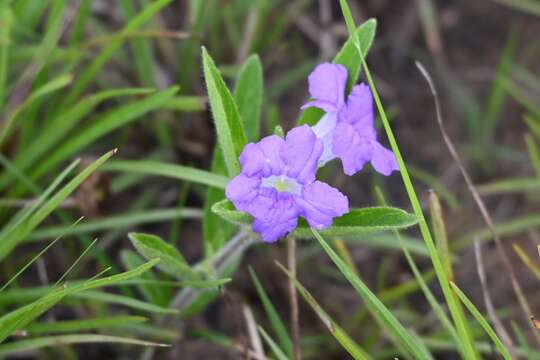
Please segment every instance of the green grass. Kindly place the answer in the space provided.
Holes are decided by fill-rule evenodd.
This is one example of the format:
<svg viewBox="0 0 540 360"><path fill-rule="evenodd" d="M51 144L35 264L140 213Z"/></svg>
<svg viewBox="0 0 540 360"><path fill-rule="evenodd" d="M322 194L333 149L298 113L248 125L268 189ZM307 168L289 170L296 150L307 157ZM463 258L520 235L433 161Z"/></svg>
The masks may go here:
<svg viewBox="0 0 540 360"><path fill-rule="evenodd" d="M64 0L4 0L0 6L0 357L23 356L80 358L86 343L120 357L160 358L169 354L165 346L198 341L240 355L237 337L212 316L224 310L231 325L238 319L228 301L251 307L269 359L293 359L286 281L291 281L300 295L300 345L306 358L343 358L367 359L398 358L435 359L444 356L478 359L497 353L505 359L514 353L529 359L540 357L524 325L515 321L509 304L497 309L505 323L511 323L517 346L509 351L468 294L473 294L457 276L473 240L490 241L490 231L477 227L467 199L452 175L442 178L429 163L413 164L416 154L405 154L391 127L415 131L410 124L399 122L404 110L392 91L378 92L379 78L385 91L402 79L383 75L385 61L376 66L381 78L375 77L368 65L394 50L385 6L380 4L379 19L368 19L357 27L347 2L216 0L123 0L100 5L90 0L75 2ZM296 278L289 269L275 267L271 260L284 258L283 244L264 245L250 229L252 218L236 210L225 197L226 184L241 171L239 157L245 145L271 133L283 137L293 124L315 124L323 114L317 109L298 110L307 95L306 77L321 60L319 53L348 69L347 92L361 80L369 82L382 128L378 137L388 141L399 163L403 188L395 176L389 179L363 174L344 181L339 163L329 165L317 175L351 197L351 212L336 219L331 227L317 233L301 218L294 234L298 245ZM540 185L540 108L535 101L540 85L532 65L538 58L538 45L515 26L509 31L490 75L483 102L466 83L467 74L449 74L453 57L436 69L463 116L467 137L462 146L473 174L483 181L478 190L494 202L511 197L525 198L523 211L505 212L495 227L501 237L530 233L540 225L540 216L530 209L537 205ZM440 24L447 56L457 45L436 1L426 0L414 8L429 33ZM508 7L537 17L540 9L534 0L495 0L494 9ZM527 131L518 146L505 135L513 108ZM533 274L538 275L536 260L522 243L513 244L518 257ZM418 151L433 150L438 141L418 139ZM407 57L426 57L416 40ZM435 117L429 108L415 110L426 122ZM371 3L354 7L366 16L373 14ZM387 205L385 198L398 205L407 196L411 206L402 208ZM435 193L425 198L415 183L434 189ZM330 56L321 49L330 42L336 51ZM376 185L373 200L363 186ZM390 94L387 107L383 106L382 95ZM406 263L412 272L396 272ZM423 215L429 204L431 223ZM515 174L505 171L507 165L519 170ZM345 21L337 17L340 5ZM463 11L455 3L449 10Z"/></svg>

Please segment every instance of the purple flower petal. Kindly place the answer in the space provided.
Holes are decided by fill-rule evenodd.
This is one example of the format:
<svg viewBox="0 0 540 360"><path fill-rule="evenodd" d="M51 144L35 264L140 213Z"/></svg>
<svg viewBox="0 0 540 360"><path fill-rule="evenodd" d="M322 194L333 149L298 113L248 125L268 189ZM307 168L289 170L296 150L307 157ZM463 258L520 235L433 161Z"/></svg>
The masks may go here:
<svg viewBox="0 0 540 360"><path fill-rule="evenodd" d="M372 141L368 138L361 138L357 133L351 124L341 122L336 125L334 133L333 143L333 151L335 155L341 159L345 174L351 176L362 169L366 163L370 161L372 153Z"/></svg>
<svg viewBox="0 0 540 360"><path fill-rule="evenodd" d="M394 153L390 150L383 147L380 143L376 142L373 147L373 151L371 161L373 168L378 172L386 176L390 175L392 171L399 170L399 167L396 160Z"/></svg>
<svg viewBox="0 0 540 360"><path fill-rule="evenodd" d="M371 92L368 86L362 83L361 84L354 86L347 100L347 104L340 111L338 115L339 122L345 122L354 125L355 129L359 136L376 139L376 131L374 127L374 122L373 99Z"/></svg>
<svg viewBox="0 0 540 360"><path fill-rule="evenodd" d="M336 189L323 182L316 181L304 187L303 197L297 200L301 210L301 214L308 222L310 226L316 229L323 229L328 227L332 224L333 218L343 215L349 211L348 198Z"/></svg>
<svg viewBox="0 0 540 360"><path fill-rule="evenodd" d="M235 206L238 210L250 213L255 200L259 194L260 178L254 177L249 177L243 174L240 174L231 180L226 187L226 196Z"/></svg>
<svg viewBox="0 0 540 360"><path fill-rule="evenodd" d="M301 183L305 183L312 182L315 178L318 162L323 150L323 144L321 140L317 138L312 129L308 125L304 125L291 129L286 136L285 143L281 149L281 157L286 164L288 176L295 179Z"/></svg>
<svg viewBox="0 0 540 360"><path fill-rule="evenodd" d="M264 176L268 176L273 174L277 174L281 172L284 166L284 164L280 156L280 149L284 143L283 139L275 135L271 135L262 139L257 143L251 143L246 145L240 156L240 162L242 166L242 173L251 176L259 172Z"/></svg>
<svg viewBox="0 0 540 360"><path fill-rule="evenodd" d="M309 107L317 107L329 112L335 113L344 105L346 84L348 75L346 68L338 64L325 63L318 65L308 77L309 93L314 100L304 105L302 109Z"/></svg>
<svg viewBox="0 0 540 360"><path fill-rule="evenodd" d="M294 229L296 229L299 210L295 200L295 197L286 193L280 193L274 190L274 197L271 205L264 209L260 209L264 214L260 213L253 223L252 228L261 235L264 242L274 242L278 240Z"/></svg>

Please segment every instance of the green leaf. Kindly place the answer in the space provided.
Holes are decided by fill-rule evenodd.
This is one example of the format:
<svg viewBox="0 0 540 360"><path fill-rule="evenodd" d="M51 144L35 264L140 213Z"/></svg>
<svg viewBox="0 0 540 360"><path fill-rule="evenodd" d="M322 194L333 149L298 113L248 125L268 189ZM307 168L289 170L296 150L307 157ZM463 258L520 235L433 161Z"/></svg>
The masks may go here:
<svg viewBox="0 0 540 360"><path fill-rule="evenodd" d="M0 108L4 108L4 100L6 96L8 73L8 64L10 48L11 34L11 29L13 22L13 14L7 2L3 2L0 6Z"/></svg>
<svg viewBox="0 0 540 360"><path fill-rule="evenodd" d="M20 171L24 171L31 167L38 159L50 155L50 150L64 137L86 116L94 110L96 106L109 99L123 96L144 95L155 91L153 89L133 88L127 88L125 89L118 89L106 90L84 98L75 104L66 111L51 119L47 126L40 130L40 136L38 137L26 147L19 150L15 157L14 163ZM9 180L8 174L2 174L0 177L0 187L4 187Z"/></svg>
<svg viewBox="0 0 540 360"><path fill-rule="evenodd" d="M120 37L111 41L107 46L93 61L90 65L86 67L70 91L67 95L63 105L66 105L75 101L80 94L84 91L95 78L105 64L109 59L124 43L124 37ZM164 7L168 5L173 0L156 0L142 10L137 16L130 20L130 21L122 31L123 34L132 32L140 27L149 20Z"/></svg>
<svg viewBox="0 0 540 360"><path fill-rule="evenodd" d="M91 300L94 302L98 301L110 304L116 304L137 310L157 314L179 314L178 310L143 301L134 298L130 296L126 296L117 294L99 291L86 291L73 294L73 297L80 299ZM119 285L124 283L118 283Z"/></svg>
<svg viewBox="0 0 540 360"><path fill-rule="evenodd" d="M140 316L109 316L107 317L78 320L73 320L57 321L53 323L45 322L32 324L26 328L27 332L31 335L61 333L82 331L85 330L97 330L107 328L116 327L144 322L148 319Z"/></svg>
<svg viewBox="0 0 540 360"><path fill-rule="evenodd" d="M70 84L73 78L71 75L62 75L48 82L33 92L29 97L25 99L23 103L14 109L7 117L3 123L0 132L0 146L10 134L18 115L28 108L39 99Z"/></svg>
<svg viewBox="0 0 540 360"><path fill-rule="evenodd" d="M252 55L245 61L240 70L236 84L234 95L246 133L247 141L254 142L259 139L260 131L260 124L261 108L263 101L263 71L261 62L258 55Z"/></svg>
<svg viewBox="0 0 540 360"><path fill-rule="evenodd" d="M467 358L475 359L479 359L478 351L475 349L473 340L467 330L467 319L462 317L458 303L451 291L448 278L440 259L422 210L420 202L411 180L408 170L392 130L383 105L364 55L361 44L356 32L356 26L350 9L346 0L340 0L340 5L349 33L353 37L353 42L360 56L359 57L373 96L376 107L391 148L396 158L404 186L412 206L414 213L417 217L421 234L428 250L440 285L460 338L462 347Z"/></svg>
<svg viewBox="0 0 540 360"><path fill-rule="evenodd" d="M3 236L0 242L0 260L6 257L10 252L14 248L22 241L52 212L85 180L115 153L116 149L105 154L86 168L61 189L37 210L25 221L12 228L8 233Z"/></svg>
<svg viewBox="0 0 540 360"><path fill-rule="evenodd" d="M169 209L164 209L146 210L138 212L116 215L81 223L75 227L68 228L64 225L44 227L35 231L27 237L27 241L37 241L56 237L62 235L95 234L107 230L124 230L130 227L144 224L148 224L168 221L180 218L187 219L196 219L201 217L201 211L197 209L187 208L180 209L176 208Z"/></svg>
<svg viewBox="0 0 540 360"><path fill-rule="evenodd" d="M258 326L258 330L261 335L272 351L276 357L277 360L286 360L290 359L279 347L275 342L266 332L262 327Z"/></svg>
<svg viewBox="0 0 540 360"><path fill-rule="evenodd" d="M134 345L142 346L146 347L151 346L164 347L169 345L128 338L108 335L88 334L77 334L73 335L66 335L46 337L16 341L0 346L0 356L6 356L23 353L42 348L47 347L73 344L96 343L112 343Z"/></svg>
<svg viewBox="0 0 540 360"><path fill-rule="evenodd" d="M334 219L333 224L330 228L321 231L321 234L329 236L348 237L354 237L360 234L396 229L403 229L417 224L417 220L416 216L408 213L401 209L389 207L373 207L369 208L363 208L353 209L348 213L340 217ZM240 225L249 225L252 221L252 217L244 212L237 211L229 200L225 199L213 205L212 210L215 214L232 223ZM300 219L297 229L294 232L294 236L302 238L312 238L311 230L305 220Z"/></svg>
<svg viewBox="0 0 540 360"><path fill-rule="evenodd" d="M59 302L66 296L76 294L85 290L101 287L115 285L117 282L137 277L157 264L160 260L154 260L144 264L133 270L99 279L87 281L81 284L76 285L72 287L64 286L55 289L36 301L10 312L0 318L0 342L3 341L15 331L25 327L34 320Z"/></svg>
<svg viewBox="0 0 540 360"><path fill-rule="evenodd" d="M171 88L161 91L155 93L121 106L117 107L94 119L84 128L72 136L66 141L54 149L43 161L39 163L31 174L32 179L38 178L49 171L59 163L63 161L82 149L88 146L103 136L131 122L141 118L149 112L158 109L167 101L174 96L178 89L176 86Z"/></svg>
<svg viewBox="0 0 540 360"><path fill-rule="evenodd" d="M214 62L203 46L202 52L204 76L207 88L209 100L214 120L219 144L223 153L224 159L229 176L234 176L239 173L240 167L238 158L244 146L247 142L237 106L231 94L219 72Z"/></svg>
<svg viewBox="0 0 540 360"><path fill-rule="evenodd" d="M170 293L166 292L168 289L164 287L160 287L150 283L142 283L137 285L140 291L149 302L160 305L166 305L170 299ZM123 250L120 255L121 260L127 270L129 270L137 267L144 263L144 260L136 253L130 250ZM142 279L150 282L157 281L155 274L151 271L148 271L141 276Z"/></svg>
<svg viewBox="0 0 540 360"><path fill-rule="evenodd" d="M454 282L450 282L452 289L459 298L464 305L480 324L485 331L494 343L496 347L502 355L505 360L511 360L512 358L504 345L488 322L476 307L459 288Z"/></svg>
<svg viewBox="0 0 540 360"><path fill-rule="evenodd" d="M344 65L348 71L347 93L349 93L352 87L358 80L362 66L362 62L359 54L355 46L354 37L351 35L334 59L332 63ZM360 43L364 56L367 54L373 42L377 26L377 21L374 19L369 19L356 29L356 34L360 42ZM299 124L304 124L315 125L322 116L323 112L316 108L306 108L298 121Z"/></svg>
<svg viewBox="0 0 540 360"><path fill-rule="evenodd" d="M234 226L222 219L213 212L212 209L213 204L219 201L225 197L225 193L224 190L213 187L209 187L205 195L204 205L203 228L204 248L205 256L210 256L219 251L234 231ZM224 162L222 152L219 147L215 147L211 167L211 172L215 174L224 175L228 174Z"/></svg>
<svg viewBox="0 0 540 360"><path fill-rule="evenodd" d="M354 237L362 234L397 229L403 229L416 225L418 221L415 215L408 213L401 209L390 207L371 207L369 208L363 208L353 209L348 213L340 217L334 219L332 226L330 228L320 231L321 235L343 237ZM311 238L310 229L306 222L300 221L299 225L294 235L298 237Z"/></svg>
<svg viewBox="0 0 540 360"><path fill-rule="evenodd" d="M285 326L277 311L272 303L270 299L252 268L249 266L249 272L265 311L274 332L277 336L280 344L290 358L292 358L293 350L293 345L289 335Z"/></svg>
<svg viewBox="0 0 540 360"><path fill-rule="evenodd" d="M372 359L328 314L327 313L307 290L285 267L278 263L278 265L283 272L287 275L304 299L312 308L328 330L350 355L355 359Z"/></svg>
<svg viewBox="0 0 540 360"><path fill-rule="evenodd" d="M223 189L225 188L229 180L227 177L191 167L165 163L156 161L128 160L117 160L106 165L103 170L110 171L116 171L158 176L163 176L201 184Z"/></svg>
<svg viewBox="0 0 540 360"><path fill-rule="evenodd" d="M327 254L335 264L343 275L349 282L364 301L366 305L374 316L383 324L385 329L389 332L396 341L406 349L408 353L412 354L415 359L432 359L431 355L427 351L424 345L419 342L417 338L407 331L403 325L398 320L357 275L345 263L326 242L323 238L316 230L312 230L313 234Z"/></svg>
<svg viewBox="0 0 540 360"><path fill-rule="evenodd" d="M191 279L197 279L201 277L192 269L178 250L157 236L148 234L136 233L130 233L128 235L133 245L142 256L147 259L154 259L158 258L161 260L157 267L164 272L176 278L187 277Z"/></svg>
<svg viewBox="0 0 540 360"><path fill-rule="evenodd" d="M223 199L212 206L212 212L231 223L239 225L249 225L252 221L252 217L246 213L242 212L236 210L233 204L227 199Z"/></svg>

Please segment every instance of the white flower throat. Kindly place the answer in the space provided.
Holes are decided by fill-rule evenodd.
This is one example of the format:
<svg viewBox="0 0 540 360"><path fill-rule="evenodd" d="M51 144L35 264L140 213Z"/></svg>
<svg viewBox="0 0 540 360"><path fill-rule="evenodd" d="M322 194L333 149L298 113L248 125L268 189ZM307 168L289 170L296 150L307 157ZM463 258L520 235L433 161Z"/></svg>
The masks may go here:
<svg viewBox="0 0 540 360"><path fill-rule="evenodd" d="M296 180L285 175L273 175L262 179L262 187L268 187L276 189L279 192L286 192L298 195L300 195L302 190L302 185L296 181Z"/></svg>

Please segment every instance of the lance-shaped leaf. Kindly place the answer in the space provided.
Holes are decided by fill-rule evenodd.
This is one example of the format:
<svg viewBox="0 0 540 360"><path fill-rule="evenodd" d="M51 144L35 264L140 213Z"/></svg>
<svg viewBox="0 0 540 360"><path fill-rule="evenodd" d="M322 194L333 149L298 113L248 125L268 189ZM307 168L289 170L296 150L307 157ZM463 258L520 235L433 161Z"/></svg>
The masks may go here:
<svg viewBox="0 0 540 360"><path fill-rule="evenodd" d="M397 229L403 229L417 224L417 217L401 209L390 207L370 207L353 209L348 213L340 217L335 218L331 227L320 231L321 234L329 236L352 237L368 233ZM212 211L227 221L240 225L249 225L252 221L252 217L246 213L237 211L232 203L225 199L213 205ZM301 238L312 238L313 236L306 220L300 219L297 229L294 232L294 236Z"/></svg>
<svg viewBox="0 0 540 360"><path fill-rule="evenodd" d="M178 250L173 246L157 236L149 234L135 233L129 233L129 237L133 245L140 254L145 258L149 260L158 258L161 260L157 267L164 272L176 278L183 278L196 279L200 278L200 275L192 269Z"/></svg>
<svg viewBox="0 0 540 360"><path fill-rule="evenodd" d="M229 176L234 176L238 174L240 170L240 166L238 158L246 142L246 138L240 117L238 108L232 95L220 74L214 62L203 46L202 52L204 76L207 88L209 100L213 116L217 134L218 141L222 151Z"/></svg>

